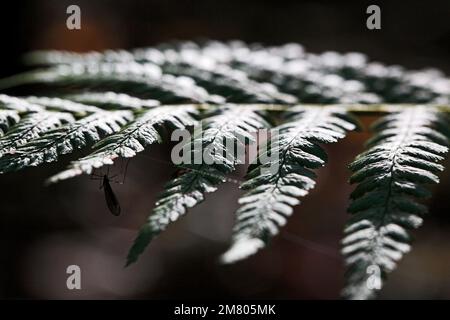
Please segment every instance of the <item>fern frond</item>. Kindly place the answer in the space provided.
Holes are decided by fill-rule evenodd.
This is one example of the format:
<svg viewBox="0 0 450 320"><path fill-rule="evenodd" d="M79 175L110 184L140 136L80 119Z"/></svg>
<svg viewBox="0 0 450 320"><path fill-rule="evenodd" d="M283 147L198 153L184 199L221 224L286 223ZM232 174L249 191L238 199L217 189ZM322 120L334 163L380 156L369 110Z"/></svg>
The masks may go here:
<svg viewBox="0 0 450 320"><path fill-rule="evenodd" d="M19 112L15 110L4 110L0 109L0 136L3 136L9 129L12 126L16 123L19 122L20 118Z"/></svg>
<svg viewBox="0 0 450 320"><path fill-rule="evenodd" d="M251 133L275 123L270 139L260 145L257 163L251 165L242 187L246 192L239 201L231 248L221 257L224 262L234 262L257 252L276 234L300 201L315 185L314 169L324 166L327 157L320 144L336 142L357 126L348 112L397 113L383 118L375 127L376 134L368 143L368 150L356 159L351 168L354 172L351 181L357 183L349 211L354 213L347 228L343 251L349 267L347 286L343 295L352 298L364 298L374 295L365 285L367 280L380 282L409 248L406 229L420 226L424 207L412 200L430 195L424 184L438 182L436 173L444 168L439 164L447 150L448 124L439 110L450 110L450 79L437 70L410 71L398 66L389 66L370 61L363 54L328 52L317 54L307 53L298 43L271 47L235 41L225 43L214 41L198 43L186 41L161 44L155 47L130 50L111 50L83 54L57 51L35 52L28 57L31 64L40 68L0 81L1 90L23 85L25 90L37 87L51 91L51 97L13 97L0 94L0 174L57 160L59 156L93 144L92 153L71 163L68 169L48 179L53 182L90 172L95 168L112 164L117 157L131 158L149 145L160 141L161 129L194 127L194 136L183 148L183 155L189 155L192 162L178 164L180 175L169 182L130 250L127 264L134 262L152 239L189 209L204 200L205 194L216 190L241 160L227 152L226 137L241 148L255 140ZM366 272L370 266L380 268L380 276L370 279ZM427 102L429 109L410 106ZM279 160L270 161L276 153ZM195 133L200 126L205 130Z"/></svg>
<svg viewBox="0 0 450 320"><path fill-rule="evenodd" d="M161 76L161 72L167 75L172 75L180 79L192 79L201 87L207 90L209 93L224 97L227 97L227 101L237 103L243 102L248 103L294 103L298 101L294 96L281 93L273 84L254 81L248 78L244 72L234 69L210 59L205 64L205 60L200 54L188 55L171 51L166 54L160 53L164 59L159 65L146 61L140 60L139 64L133 59L139 59L129 52L128 59L123 59L123 55L111 55L111 51L96 55L82 55L67 53L58 54L54 52L47 55L40 54L43 63L55 64L55 61L71 61L85 66L94 65L106 69L112 68L120 69L121 74L125 74L128 76L140 76L144 75L151 80ZM146 72L146 67L150 68L149 72ZM64 64L61 68L68 68ZM96 81L101 80L97 76ZM192 101L199 101L197 98Z"/></svg>
<svg viewBox="0 0 450 320"><path fill-rule="evenodd" d="M355 129L357 124L344 111L333 108L309 108L300 106L294 108L287 115L284 123L274 129L271 141L265 143L258 157L266 156L270 153L279 153L278 160L251 167L246 181L240 186L248 192L238 200L241 206L236 213L237 219L233 232L233 245L222 257L223 263L231 263L253 254L266 245L270 238L276 235L281 227L286 223L286 218L292 214L292 207L301 202L296 198L305 196L315 185L315 173L310 170L323 166L327 159L326 154L318 143L333 143L344 137L347 131ZM271 169L274 165L278 165L276 169Z"/></svg>
<svg viewBox="0 0 450 320"><path fill-rule="evenodd" d="M209 41L200 44L187 41L160 45L155 48L137 49L129 52L122 50L109 50L102 52L93 52L85 54L53 51L47 52L38 52L31 55L29 60L34 64L55 66L67 64L94 64L105 63L128 64L149 64L158 65L163 72L183 74L194 78L206 88L214 87L218 91L222 84L239 90L233 83L235 77L243 79L245 83L249 80L254 81L258 85L251 89L258 96L266 90L259 84L268 83L281 93L286 93L294 96L304 103L376 103L380 102L401 103L450 103L450 80L442 73L433 69L417 71L410 71L398 66L389 66L376 62L370 62L364 54L352 52L343 54L331 51L320 54L306 53L302 46L294 43L275 47L266 47L259 44L248 44L238 41L225 42ZM244 96L234 92L230 98L239 100L228 100L244 103ZM247 91L247 85L243 85L243 91ZM255 95L251 94L248 98L254 99Z"/></svg>
<svg viewBox="0 0 450 320"><path fill-rule="evenodd" d="M44 110L45 108L39 105L34 104L29 102L22 98L14 97L2 94L0 94L0 108L3 109L14 110L20 113L35 112L39 112Z"/></svg>
<svg viewBox="0 0 450 320"><path fill-rule="evenodd" d="M75 94L67 95L63 97L67 99L84 104L93 105L106 109L136 109L151 108L160 105L159 101L152 99L142 99L122 93L118 93L109 91L107 92L86 92Z"/></svg>
<svg viewBox="0 0 450 320"><path fill-rule="evenodd" d="M99 109L96 112L79 120L61 126L48 131L39 137L25 144L21 145L9 152L3 155L0 159L0 172L3 173L19 170L31 166L37 166L43 163L53 162L57 160L58 156L70 153L75 149L79 149L96 142L103 136L111 134L120 130L120 128L133 119L133 114L129 111L106 111Z"/></svg>
<svg viewBox="0 0 450 320"><path fill-rule="evenodd" d="M194 135L191 141L183 147L183 152L189 152L191 163L181 165L186 171L166 184L165 190L160 196L152 213L145 224L141 229L129 253L127 265L135 262L152 239L165 229L170 224L186 213L187 209L192 207L203 201L205 193L214 192L219 184L225 182L227 174L233 171L240 160L236 153L228 150L227 140L236 145L243 146L256 140L251 134L262 128L266 128L270 126L258 112L249 108L240 108L236 106L228 107L221 107L214 115L210 116L201 122L203 129L199 134ZM200 156L200 161L195 160ZM229 155L228 159L223 156Z"/></svg>
<svg viewBox="0 0 450 320"><path fill-rule="evenodd" d="M32 71L2 80L2 87L11 87L39 83L44 83L63 88L70 86L71 88L78 87L87 87L91 90L100 89L111 89L118 91L151 97L165 104L172 104L190 102L199 102L222 103L226 100L222 97L209 94L204 88L197 86L193 80L187 77L178 77L168 74L163 74L159 66L149 63L141 64L133 62L129 63L106 63L87 64L83 63L67 65L57 65L49 68Z"/></svg>
<svg viewBox="0 0 450 320"><path fill-rule="evenodd" d="M44 111L31 113L24 116L20 121L10 128L10 129L4 136L0 137L0 157L6 153L12 153L20 146L38 137L44 133L50 130L65 124L76 121L75 120L71 113L42 110Z"/></svg>
<svg viewBox="0 0 450 320"><path fill-rule="evenodd" d="M209 92L225 97L227 97L227 101L235 103L277 103L292 104L297 102L297 99L292 95L281 93L273 84L254 81L247 76L244 72L231 68L212 59L205 61L200 54L187 56L180 54L173 53L167 56L166 63L161 66L163 72L179 76L186 76L195 80L198 84Z"/></svg>
<svg viewBox="0 0 450 320"><path fill-rule="evenodd" d="M153 108L140 114L135 120L124 127L117 133L109 136L100 141L92 147L97 149L91 154L71 163L70 167L66 170L48 179L48 182L53 183L85 173L90 174L94 168L99 168L105 165L109 165L113 164L114 159L118 157L129 158L133 157L139 152L143 151L146 146L162 140L158 131L163 124L173 128L182 129L198 124L193 116L198 115L198 111L193 105L180 106L162 106Z"/></svg>
<svg viewBox="0 0 450 320"><path fill-rule="evenodd" d="M437 163L443 159L448 150L449 123L445 116L429 108L417 106L382 118L374 127L375 135L368 143L368 150L357 157L350 167L353 172L350 182L359 184L351 195L352 201L349 211L352 215L345 230L345 237L343 241L343 253L348 267L347 276L347 285L343 292L344 296L351 299L363 299L372 298L387 274L395 268L397 263L410 248L410 238L406 229L416 228L422 224L422 217L427 209L413 199L427 197L429 193L424 185L440 182L436 174L444 168Z"/></svg>
<svg viewBox="0 0 450 320"><path fill-rule="evenodd" d="M67 99L55 98L43 97L32 96L28 97L25 97L22 99L33 104L41 106L46 109L44 110L49 110L65 112L69 112L79 117L89 114L98 112L102 110L96 107L80 103L75 102Z"/></svg>

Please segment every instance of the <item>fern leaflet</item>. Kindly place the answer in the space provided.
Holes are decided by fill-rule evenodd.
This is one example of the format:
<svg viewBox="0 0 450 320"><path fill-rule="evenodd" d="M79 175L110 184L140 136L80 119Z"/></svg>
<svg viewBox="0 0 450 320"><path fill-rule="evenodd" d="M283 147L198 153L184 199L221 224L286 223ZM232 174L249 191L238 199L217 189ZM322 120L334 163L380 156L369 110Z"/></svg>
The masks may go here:
<svg viewBox="0 0 450 320"><path fill-rule="evenodd" d="M234 152L225 152L228 147L227 141L242 146L248 143L254 142L254 137L250 134L270 125L255 111L248 108L221 107L216 115L210 116L202 121L203 131L194 135L191 141L183 147L183 151L190 154L190 164L184 164L180 167L188 170L167 183L165 187L165 191L161 194L152 213L145 224L141 229L129 253L127 265L135 262L151 240L162 231L166 229L168 225L186 213L187 208L192 207L204 200L204 193L216 191L218 185L224 182L227 174L233 171L240 160ZM222 154L233 156L226 158ZM196 164L199 156L201 161Z"/></svg>
<svg viewBox="0 0 450 320"><path fill-rule="evenodd" d="M99 168L105 165L109 165L113 164L113 160L118 157L129 158L133 157L139 152L143 151L146 146L156 142L161 142L161 138L158 132L159 127L165 124L174 128L182 129L190 126L194 126L197 122L193 117L199 113L191 104L185 106L165 106L157 107L141 113L135 120L123 128L117 133L109 136L100 141L92 147L97 149L91 154L71 163L70 167L66 170L48 179L48 182L53 183L85 173L90 174L94 168Z"/></svg>
<svg viewBox="0 0 450 320"><path fill-rule="evenodd" d="M22 118L20 122L10 128L6 134L2 137L0 137L0 156L6 153L12 153L20 146L38 137L44 133L59 126L75 121L74 117L70 113L50 111L44 110L40 112L29 113Z"/></svg>
<svg viewBox="0 0 450 320"><path fill-rule="evenodd" d="M344 296L351 299L370 299L380 287L386 275L394 269L397 263L410 248L410 238L406 230L422 225L422 215L426 213L426 207L414 201L414 198L423 198L430 195L423 184L438 183L439 180L435 173L444 169L438 163L448 151L448 122L444 116L429 108L417 106L384 117L374 126L375 134L374 138L368 142L368 150L358 156L350 166L353 173L350 182L359 184L351 195L353 200L348 210L352 215L345 230L345 237L343 241L343 253L348 267L347 276L347 285L343 292Z"/></svg>
<svg viewBox="0 0 450 320"><path fill-rule="evenodd" d="M270 142L266 143L259 155L260 158L274 152L280 154L277 161L251 167L246 180L241 187L249 191L238 200L241 205L236 214L237 218L233 233L233 245L222 257L222 262L231 263L255 253L266 244L270 238L278 233L278 229L286 223L286 217L292 214L292 206L299 204L298 198L306 195L315 185L315 174L309 169L314 169L324 165L326 161L326 153L317 143L332 143L344 137L347 131L355 129L357 124L344 112L334 108L317 108L295 107L287 114L283 124L277 127ZM277 169L272 171L270 167L277 164ZM270 145L275 141L275 145Z"/></svg>
<svg viewBox="0 0 450 320"><path fill-rule="evenodd" d="M100 109L99 111L74 122L66 124L48 131L43 135L4 154L0 159L0 172L5 173L5 172L16 171L31 166L37 166L43 163L53 162L57 160L58 156L70 153L75 149L79 149L93 143L99 141L101 137L119 131L121 127L131 120L133 116L130 111L104 111Z"/></svg>

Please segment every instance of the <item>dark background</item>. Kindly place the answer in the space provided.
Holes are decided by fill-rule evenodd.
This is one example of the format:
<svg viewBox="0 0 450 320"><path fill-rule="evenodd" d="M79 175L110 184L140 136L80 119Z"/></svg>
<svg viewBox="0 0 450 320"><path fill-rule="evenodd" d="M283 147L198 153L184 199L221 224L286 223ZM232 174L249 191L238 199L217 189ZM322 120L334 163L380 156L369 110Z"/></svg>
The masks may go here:
<svg viewBox="0 0 450 320"><path fill-rule="evenodd" d="M125 185L113 185L121 201L124 214L118 218L109 215L97 182L83 177L45 188L42 183L46 178L60 170L77 155L63 157L60 163L0 177L1 210L0 218L0 298L251 298L328 299L337 298L343 283L343 264L339 254L339 241L346 218L347 199L352 189L347 183L349 173L345 167L361 149L369 133L354 133L344 141L328 148L330 164L319 171L318 185L296 210L288 224L267 249L247 260L232 266L223 267L216 263L217 256L226 249L240 192L234 184L225 184L216 193L207 196L207 201L193 210L154 242L136 265L123 270L124 258L138 228L152 208L156 196L174 170L169 163L169 147L153 146L145 153L166 163L139 156L131 161ZM238 39L269 44L300 42L310 52L333 50L341 52L356 51L368 54L370 59L415 69L435 66L450 75L450 4L448 0L371 2L359 1L239 1L226 0L156 1L88 1L34 0L1 4L0 38L1 44L0 76L7 76L23 70L20 58L23 53L36 49L58 49L82 51L149 46L176 39L195 39L208 38L220 40ZM416 240L412 252L404 258L381 294L381 298L450 298L450 225L448 192L450 188L448 173L442 173L442 183L434 191L434 197L429 201L430 215L421 229L413 233ZM71 264L81 265L82 273L82 291L70 291L65 288L66 267ZM66 30L66 6L78 3L82 12L82 31ZM382 30L366 30L366 9L369 4L380 4L382 13Z"/></svg>

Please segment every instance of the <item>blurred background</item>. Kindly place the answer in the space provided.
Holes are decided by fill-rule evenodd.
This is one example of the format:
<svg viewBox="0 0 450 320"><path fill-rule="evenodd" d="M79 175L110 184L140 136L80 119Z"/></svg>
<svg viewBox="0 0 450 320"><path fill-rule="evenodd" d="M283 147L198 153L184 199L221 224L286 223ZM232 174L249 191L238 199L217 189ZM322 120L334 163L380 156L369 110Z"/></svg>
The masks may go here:
<svg viewBox="0 0 450 320"><path fill-rule="evenodd" d="M320 171L317 186L295 211L288 224L268 248L249 259L231 266L219 266L217 256L228 247L238 197L241 193L233 183L227 183L153 242L137 264L124 270L125 257L139 227L150 212L156 197L175 170L170 164L170 146L153 146L145 152L159 162L142 155L131 160L124 185L112 185L122 205L122 215L114 218L108 211L98 183L84 176L46 188L42 182L83 152L62 158L59 163L0 177L1 210L0 220L0 298L86 299L218 298L336 299L343 284L343 262L339 254L339 242L347 215L348 198L352 188L346 183L350 173L345 167L362 149L369 133L353 133L345 140L328 148L330 163ZM412 69L435 67L450 75L450 4L448 0L371 2L359 1L321 1L147 0L72 1L56 0L12 1L0 11L1 52L0 75L4 77L22 71L21 54L34 49L60 49L81 51L149 46L176 39L238 39L271 45L293 42L301 43L309 52L336 51L359 51L369 55L370 59L390 64L399 64ZM430 299L450 299L450 178L447 170L428 203L431 212L423 227L413 233L415 241L412 252L406 255L380 295L381 298ZM382 30L366 30L366 9L369 4L380 4L382 13ZM66 7L74 3L82 7L81 30L72 32L66 28ZM66 290L66 267L72 264L80 265L82 272L82 290ZM374 119L365 118L366 125Z"/></svg>

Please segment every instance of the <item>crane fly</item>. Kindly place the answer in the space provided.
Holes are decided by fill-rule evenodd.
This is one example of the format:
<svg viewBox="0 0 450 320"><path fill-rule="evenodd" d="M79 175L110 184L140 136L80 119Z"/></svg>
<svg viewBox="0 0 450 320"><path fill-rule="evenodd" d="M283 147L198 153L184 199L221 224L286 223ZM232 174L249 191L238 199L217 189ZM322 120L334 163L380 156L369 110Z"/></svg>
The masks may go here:
<svg viewBox="0 0 450 320"><path fill-rule="evenodd" d="M112 188L110 183L112 180L111 179L118 176L118 174L112 175L114 176L109 176L109 166L107 172L102 174L98 174L92 173L91 176L94 180L101 180L100 189L103 189L106 202L108 208L111 213L115 216L119 216L121 212L121 207L117 197L114 192ZM119 182L117 181L113 181L114 182L122 184L124 183L127 170L129 162L127 162L125 166L125 170L123 176L123 181Z"/></svg>
<svg viewBox="0 0 450 320"><path fill-rule="evenodd" d="M102 181L102 185L104 192L105 198L108 208L113 215L118 216L120 215L121 209L119 202L116 196L111 187L110 182L110 181L107 175L105 174Z"/></svg>

